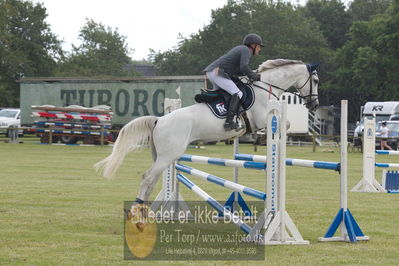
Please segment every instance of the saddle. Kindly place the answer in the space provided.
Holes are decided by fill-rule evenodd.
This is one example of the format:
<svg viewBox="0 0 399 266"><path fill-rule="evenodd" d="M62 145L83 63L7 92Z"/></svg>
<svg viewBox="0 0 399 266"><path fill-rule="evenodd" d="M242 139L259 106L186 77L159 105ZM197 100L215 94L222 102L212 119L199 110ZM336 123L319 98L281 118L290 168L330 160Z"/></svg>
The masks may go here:
<svg viewBox="0 0 399 266"><path fill-rule="evenodd" d="M215 116L221 119L225 119L227 115L227 111L229 106L231 95L222 89L218 89L213 91L207 90L202 90L200 94L195 95L195 101L199 103L205 103L210 109ZM240 101L240 107L238 113L239 116L244 112L251 108L254 102L254 95L253 88L237 79L233 79L239 89L244 93Z"/></svg>

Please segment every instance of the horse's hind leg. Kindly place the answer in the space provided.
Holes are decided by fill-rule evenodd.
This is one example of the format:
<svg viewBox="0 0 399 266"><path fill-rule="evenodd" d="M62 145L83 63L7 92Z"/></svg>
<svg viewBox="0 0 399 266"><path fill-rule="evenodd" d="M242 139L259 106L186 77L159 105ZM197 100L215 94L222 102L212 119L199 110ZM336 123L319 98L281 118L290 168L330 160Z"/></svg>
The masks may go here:
<svg viewBox="0 0 399 266"><path fill-rule="evenodd" d="M140 189L137 202L144 201L148 202L149 197L160 176L164 170L184 153L190 140L191 124L189 123L182 123L178 128L169 126L177 123L173 120L167 119L160 119L153 132L152 139L152 153L154 162L152 166L144 175L140 185Z"/></svg>
<svg viewBox="0 0 399 266"><path fill-rule="evenodd" d="M152 161L154 164L157 158L157 153L156 148L153 141L149 142L151 143L151 149Z"/></svg>
<svg viewBox="0 0 399 266"><path fill-rule="evenodd" d="M144 202L148 202L149 197L154 187L163 171L167 168L167 166L173 162L173 160L160 162L162 161L157 159L151 168L144 173L142 179L140 186L140 190L137 198L136 201L140 203Z"/></svg>
<svg viewBox="0 0 399 266"><path fill-rule="evenodd" d="M154 163L151 168L144 173L143 178L140 185L140 190L136 201L140 203L143 201L148 202L149 197L153 189L159 178L165 169L176 160L183 154L188 144L183 142L178 144L174 145L175 149L171 150L170 148L166 149L157 149L156 154L156 159Z"/></svg>
<svg viewBox="0 0 399 266"><path fill-rule="evenodd" d="M153 141L151 141L151 152L153 164L152 167L145 172L142 177L142 181L140 185L140 190L135 202L142 203L149 200L148 199L149 197L163 170L159 170L164 167L166 169L167 166L164 166L165 164L158 161L157 163L157 159L158 157L157 155L157 151Z"/></svg>

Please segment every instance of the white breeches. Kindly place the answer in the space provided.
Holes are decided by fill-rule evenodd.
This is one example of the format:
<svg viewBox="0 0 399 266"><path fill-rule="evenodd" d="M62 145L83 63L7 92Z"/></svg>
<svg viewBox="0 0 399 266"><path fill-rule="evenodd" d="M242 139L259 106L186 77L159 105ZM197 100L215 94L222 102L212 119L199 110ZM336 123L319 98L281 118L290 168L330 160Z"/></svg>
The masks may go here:
<svg viewBox="0 0 399 266"><path fill-rule="evenodd" d="M218 75L218 68L215 69L209 72L206 72L207 77L213 85L221 88L230 94L233 95L237 93L239 97L240 98L241 98L243 94L241 91L232 80L226 78Z"/></svg>

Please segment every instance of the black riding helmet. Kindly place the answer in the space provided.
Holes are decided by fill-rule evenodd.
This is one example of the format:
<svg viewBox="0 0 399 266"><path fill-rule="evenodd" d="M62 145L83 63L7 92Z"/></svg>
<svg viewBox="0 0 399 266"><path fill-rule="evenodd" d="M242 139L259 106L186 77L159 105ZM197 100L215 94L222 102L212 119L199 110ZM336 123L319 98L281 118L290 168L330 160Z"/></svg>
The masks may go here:
<svg viewBox="0 0 399 266"><path fill-rule="evenodd" d="M244 37L243 42L244 45L249 46L253 44L256 44L261 46L264 47L262 39L258 34L257 34L252 33L248 34Z"/></svg>

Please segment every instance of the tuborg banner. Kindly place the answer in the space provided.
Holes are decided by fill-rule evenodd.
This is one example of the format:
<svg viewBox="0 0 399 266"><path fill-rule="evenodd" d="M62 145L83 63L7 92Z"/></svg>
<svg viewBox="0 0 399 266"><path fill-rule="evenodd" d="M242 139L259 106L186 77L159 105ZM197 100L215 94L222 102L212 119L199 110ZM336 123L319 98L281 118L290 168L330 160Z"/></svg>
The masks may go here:
<svg viewBox="0 0 399 266"><path fill-rule="evenodd" d="M135 118L148 115L162 116L164 111L163 103L165 98L181 98L183 107L195 104L194 97L204 86L204 76L173 76L169 77L147 77L123 79L87 79L65 78L25 78L20 81L20 94L21 122L25 125L33 123L31 105L53 105L58 107L62 107L72 105L80 105L86 107L91 107L99 105L106 105L110 106L114 112L112 123L116 125L123 125Z"/></svg>

